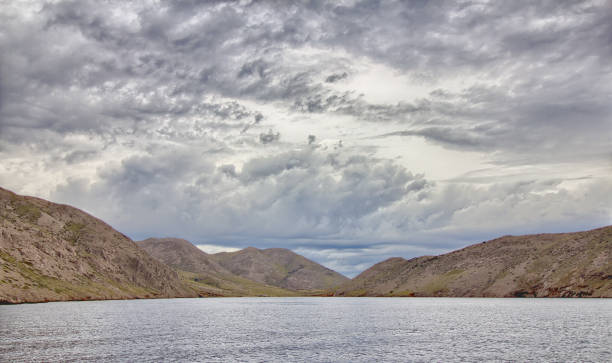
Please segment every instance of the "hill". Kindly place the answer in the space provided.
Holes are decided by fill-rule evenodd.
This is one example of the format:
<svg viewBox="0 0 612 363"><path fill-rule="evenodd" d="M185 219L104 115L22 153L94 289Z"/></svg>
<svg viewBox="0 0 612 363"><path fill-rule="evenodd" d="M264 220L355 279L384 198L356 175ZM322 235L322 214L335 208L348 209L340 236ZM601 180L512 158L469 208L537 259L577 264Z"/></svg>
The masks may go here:
<svg viewBox="0 0 612 363"><path fill-rule="evenodd" d="M204 295L215 296L296 296L296 292L254 281L234 274L220 264L210 255L201 250L188 241L176 238L150 238L136 243L155 258L177 270L184 281Z"/></svg>
<svg viewBox="0 0 612 363"><path fill-rule="evenodd" d="M151 257L131 240L100 220L78 209L65 205L56 204L37 198L21 196L0 188L0 302L9 303L67 300L112 299L159 297L177 297L198 296L195 292L181 281L177 272Z"/></svg>
<svg viewBox="0 0 612 363"><path fill-rule="evenodd" d="M473 245L457 251L438 256L427 256L406 260L402 258L392 258L371 267L337 290L335 294L339 296L472 296L495 297L612 297L612 225L590 231L558 234L543 234L519 236L507 236Z"/></svg>
<svg viewBox="0 0 612 363"><path fill-rule="evenodd" d="M39 302L43 301L169 297L220 296L291 296L319 294L333 291L336 296L464 296L509 297L529 296L546 297L612 297L612 226L584 232L503 237L438 256L426 256L410 259L392 258L377 264L351 280L287 249L275 248L261 250L253 247L230 253L207 254L185 240L168 238L147 240L135 243L102 221L74 207L52 203L38 198L21 196L0 188L0 303Z"/></svg>
<svg viewBox="0 0 612 363"><path fill-rule="evenodd" d="M235 252L226 252L209 255L220 265L234 274L257 282L292 290L328 290L351 280L338 273L289 250L281 248L259 249L251 247Z"/></svg>

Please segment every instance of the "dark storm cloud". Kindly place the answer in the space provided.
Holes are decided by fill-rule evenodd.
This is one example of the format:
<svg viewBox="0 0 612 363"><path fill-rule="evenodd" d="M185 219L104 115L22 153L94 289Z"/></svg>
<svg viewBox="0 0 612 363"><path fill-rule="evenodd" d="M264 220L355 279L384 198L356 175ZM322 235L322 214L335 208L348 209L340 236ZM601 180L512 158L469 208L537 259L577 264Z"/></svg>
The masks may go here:
<svg viewBox="0 0 612 363"><path fill-rule="evenodd" d="M335 7L328 12L329 16L338 31L332 32L326 36L326 41L336 44L342 39L347 48L360 49L371 56L400 68L424 68L447 72L455 72L464 68L491 67L494 72L501 61L516 60L562 61L567 56L572 58L587 54L603 55L610 52L610 6L604 2L586 1L517 1L501 4L492 3L443 1L435 2L379 2L359 1L352 5Z"/></svg>
<svg viewBox="0 0 612 363"><path fill-rule="evenodd" d="M339 81L348 77L348 73L346 72L344 72L340 74L333 74L327 77L325 80L326 83L334 83Z"/></svg>
<svg viewBox="0 0 612 363"><path fill-rule="evenodd" d="M245 6L221 2L166 4L132 7L115 2L103 7L94 2L78 1L43 5L38 17L28 24L10 21L3 27L6 33L21 33L21 39L6 38L2 47L10 50L4 74L13 74L4 83L15 93L4 95L3 128L33 127L63 132L124 128L159 117L199 116L212 113L222 119L240 120L257 114L257 110L233 109L202 100L202 96L214 94L224 97L241 97L263 101L284 101L296 111L310 113L338 112L356 116L366 120L423 124L435 121L475 128L473 114L509 129L506 142L498 143L496 149L524 143L520 137L526 128L535 128L550 143L564 144L577 133L582 134L609 126L610 67L610 9L590 2L515 2L497 5L447 2L383 2L359 1L345 5L323 2L304 5L293 3L251 3ZM450 103L426 96L419 104L383 105L369 104L355 95L328 90L324 85L346 78L348 72L326 73L324 58L304 68L290 64L281 51L287 46L341 47L351 54L363 55L407 72L426 71L436 77L485 68L488 76L505 75L504 89L485 86L460 93L450 92ZM123 8L137 17L130 20L122 19L112 12ZM76 91L58 97L52 90L76 86ZM57 52L53 44L63 38L67 39L63 51ZM13 57L28 58L28 69L21 68ZM420 133L437 141L444 139L437 133ZM246 131L255 122L251 120L236 127ZM483 133L481 139L491 148L494 143ZM103 101L90 101L87 94L97 94ZM566 122L580 117L582 123ZM265 20L254 21L256 15Z"/></svg>
<svg viewBox="0 0 612 363"><path fill-rule="evenodd" d="M45 5L28 25L8 20L3 30L19 35L23 39L6 38L2 47L10 51L2 71L12 76L2 82L14 92L3 97L9 106L3 108L2 128L18 136L18 128L37 128L64 134L68 132L109 132L122 129L136 129L145 122L148 129L163 122L162 118L214 118L241 129L263 117L259 111L246 109L235 100L220 102L210 99L205 82L200 82L207 70L215 66L214 62L200 68L178 58L179 53L174 52L176 44L168 39L160 40L151 35L151 24L161 20L143 8L140 19L143 25L137 27L113 13L114 7L102 7L94 3L79 1ZM201 46L214 48L214 37L203 39ZM199 29L209 36L216 25L203 22L209 26ZM230 27L236 24L224 18L223 26ZM55 46L61 39L62 47ZM214 122L205 126L214 128ZM173 30L169 25L165 30Z"/></svg>

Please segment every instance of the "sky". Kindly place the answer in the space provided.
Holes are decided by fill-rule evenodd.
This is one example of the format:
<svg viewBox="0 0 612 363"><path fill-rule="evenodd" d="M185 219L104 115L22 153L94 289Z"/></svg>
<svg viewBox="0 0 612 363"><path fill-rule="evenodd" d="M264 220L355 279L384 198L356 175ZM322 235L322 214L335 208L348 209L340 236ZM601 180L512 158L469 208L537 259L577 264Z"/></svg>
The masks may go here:
<svg viewBox="0 0 612 363"><path fill-rule="evenodd" d="M383 259L439 254L507 234L578 231L612 224L612 3L608 1L194 1L0 1L0 185L15 192L73 205L103 220L135 240L151 237L183 237L211 253L251 246L288 248L351 277Z"/></svg>

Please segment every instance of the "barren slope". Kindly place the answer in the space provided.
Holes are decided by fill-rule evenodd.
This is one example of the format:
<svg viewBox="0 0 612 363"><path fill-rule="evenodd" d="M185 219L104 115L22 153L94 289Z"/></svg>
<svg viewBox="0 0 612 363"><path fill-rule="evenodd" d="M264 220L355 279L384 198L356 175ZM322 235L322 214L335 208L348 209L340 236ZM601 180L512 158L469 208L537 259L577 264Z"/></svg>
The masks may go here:
<svg viewBox="0 0 612 363"><path fill-rule="evenodd" d="M411 259L393 258L376 264L336 291L336 295L345 296L479 296L502 297L516 296L559 297L579 297L583 296L602 297L612 297L612 226L589 231L572 233L517 236L508 236L470 246L460 250L434 257L428 256Z"/></svg>
<svg viewBox="0 0 612 363"><path fill-rule="evenodd" d="M296 296L296 292L254 281L234 274L222 266L209 255L186 240L174 238L150 238L146 240L137 242L137 244L151 255L166 264L178 270L183 280L203 294L214 296Z"/></svg>
<svg viewBox="0 0 612 363"><path fill-rule="evenodd" d="M227 252L210 255L222 266L234 274L262 283L292 290L326 290L347 282L348 278L289 250L280 248L273 248L261 250L253 247L249 247L240 251L228 253Z"/></svg>
<svg viewBox="0 0 612 363"><path fill-rule="evenodd" d="M101 221L78 209L65 205L55 204L38 198L19 196L0 187L0 302L32 302L62 300L197 296L192 290L181 282L177 272L151 257L128 238Z"/></svg>
<svg viewBox="0 0 612 363"><path fill-rule="evenodd" d="M149 238L142 241L137 241L136 244L142 248L153 257L157 258L166 264L174 268L197 273L216 274L229 272L215 261L206 253L195 246L187 240L175 238Z"/></svg>

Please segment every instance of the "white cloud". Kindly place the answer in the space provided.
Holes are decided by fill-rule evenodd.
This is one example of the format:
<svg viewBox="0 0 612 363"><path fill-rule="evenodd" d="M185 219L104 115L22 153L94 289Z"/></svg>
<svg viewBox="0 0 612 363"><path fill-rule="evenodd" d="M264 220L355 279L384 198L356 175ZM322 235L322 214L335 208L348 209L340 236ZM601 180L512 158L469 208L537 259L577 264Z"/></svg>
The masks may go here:
<svg viewBox="0 0 612 363"><path fill-rule="evenodd" d="M222 252L235 252L240 250L239 248L235 248L231 247L217 245L203 244L197 244L196 247L205 252L209 254L214 254Z"/></svg>

